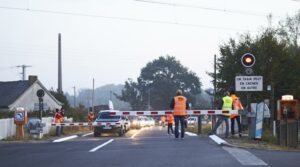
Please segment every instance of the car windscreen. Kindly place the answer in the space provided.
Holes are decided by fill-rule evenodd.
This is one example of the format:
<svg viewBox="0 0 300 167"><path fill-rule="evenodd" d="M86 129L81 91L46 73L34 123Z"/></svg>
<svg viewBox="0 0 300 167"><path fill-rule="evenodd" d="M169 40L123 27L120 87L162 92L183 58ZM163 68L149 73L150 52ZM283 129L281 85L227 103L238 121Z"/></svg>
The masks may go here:
<svg viewBox="0 0 300 167"><path fill-rule="evenodd" d="M120 119L121 116L114 116L110 115L110 112L101 112L99 116L98 115L98 119Z"/></svg>

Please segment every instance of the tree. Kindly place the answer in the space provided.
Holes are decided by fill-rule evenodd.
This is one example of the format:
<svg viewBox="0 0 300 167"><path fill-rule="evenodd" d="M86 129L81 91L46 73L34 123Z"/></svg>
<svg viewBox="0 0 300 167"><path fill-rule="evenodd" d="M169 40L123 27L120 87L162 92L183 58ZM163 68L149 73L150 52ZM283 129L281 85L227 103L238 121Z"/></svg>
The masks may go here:
<svg viewBox="0 0 300 167"><path fill-rule="evenodd" d="M181 89L187 97L191 103L195 103L197 94L201 93L201 83L199 79L194 72L189 71L186 67L182 66L179 61L176 60L175 57L169 56L161 57L148 63L146 67L142 68L140 75L137 79L137 82L135 82L130 79L125 82L125 86L119 99L129 103L134 110L138 110L150 108L155 110L162 109L169 109L169 102L174 95L177 89Z"/></svg>
<svg viewBox="0 0 300 167"><path fill-rule="evenodd" d="M66 110L69 110L70 108L69 101L68 101L66 96L62 93L56 92L52 90L48 91L59 101L63 104L63 108Z"/></svg>

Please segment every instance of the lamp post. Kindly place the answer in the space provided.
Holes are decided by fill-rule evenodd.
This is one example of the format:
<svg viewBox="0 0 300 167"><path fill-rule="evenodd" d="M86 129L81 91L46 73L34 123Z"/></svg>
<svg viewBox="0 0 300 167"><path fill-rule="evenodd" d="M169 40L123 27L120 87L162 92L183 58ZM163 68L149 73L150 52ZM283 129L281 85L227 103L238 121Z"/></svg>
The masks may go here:
<svg viewBox="0 0 300 167"><path fill-rule="evenodd" d="M150 87L148 90L148 109L150 112Z"/></svg>

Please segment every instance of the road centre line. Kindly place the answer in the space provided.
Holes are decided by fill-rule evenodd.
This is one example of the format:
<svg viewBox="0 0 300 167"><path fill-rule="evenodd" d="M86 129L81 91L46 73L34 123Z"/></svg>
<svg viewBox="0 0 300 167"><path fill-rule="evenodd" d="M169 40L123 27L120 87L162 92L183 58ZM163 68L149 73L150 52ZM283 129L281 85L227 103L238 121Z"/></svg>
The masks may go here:
<svg viewBox="0 0 300 167"><path fill-rule="evenodd" d="M69 136L64 138L58 139L53 141L53 143L56 143L65 141L76 138L79 136L77 135L72 135L74 136Z"/></svg>
<svg viewBox="0 0 300 167"><path fill-rule="evenodd" d="M89 151L90 152L94 152L108 144L114 141L114 139L110 139L110 140L94 148Z"/></svg>
<svg viewBox="0 0 300 167"><path fill-rule="evenodd" d="M260 165L267 166L268 164L251 153L249 151L237 148L231 147L221 147L229 153L243 165Z"/></svg>
<svg viewBox="0 0 300 167"><path fill-rule="evenodd" d="M94 133L92 132L90 133L88 133L81 136L83 137L87 137L85 136L91 135Z"/></svg>

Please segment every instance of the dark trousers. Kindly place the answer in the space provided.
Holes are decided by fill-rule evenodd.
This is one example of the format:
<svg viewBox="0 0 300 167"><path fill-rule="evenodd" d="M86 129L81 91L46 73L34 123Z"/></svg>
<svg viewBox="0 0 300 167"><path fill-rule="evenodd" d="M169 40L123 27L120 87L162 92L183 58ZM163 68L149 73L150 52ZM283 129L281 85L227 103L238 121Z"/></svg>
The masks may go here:
<svg viewBox="0 0 300 167"><path fill-rule="evenodd" d="M185 129L184 120L185 116L174 116L175 124L175 138L178 138L179 136L179 123L180 121L181 131L181 138L184 138Z"/></svg>
<svg viewBox="0 0 300 167"><path fill-rule="evenodd" d="M229 116L221 115L219 115L218 118L217 122L213 129L211 133L214 133L212 134L216 133L217 128L221 125L224 120L226 125L225 137L227 138L229 135L229 124L228 120Z"/></svg>
<svg viewBox="0 0 300 167"><path fill-rule="evenodd" d="M56 126L56 136L60 136L61 134L61 126Z"/></svg>
<svg viewBox="0 0 300 167"><path fill-rule="evenodd" d="M168 123L168 133L169 135L171 130L172 135L174 133L173 130L173 124L172 123Z"/></svg>
<svg viewBox="0 0 300 167"><path fill-rule="evenodd" d="M235 118L238 124L238 131L240 135L241 133L241 127L240 116L235 116L237 117L231 118L231 134L234 135L235 133L234 126L235 120Z"/></svg>

